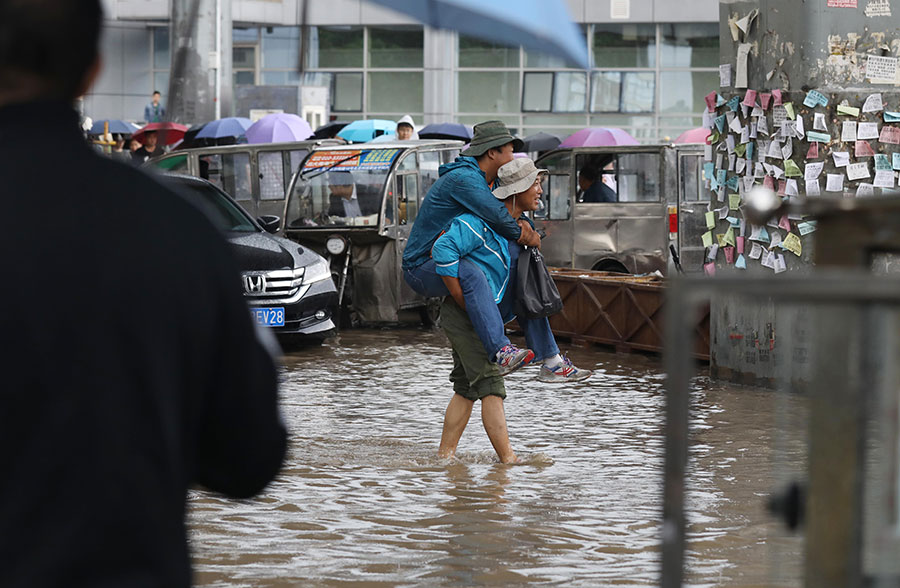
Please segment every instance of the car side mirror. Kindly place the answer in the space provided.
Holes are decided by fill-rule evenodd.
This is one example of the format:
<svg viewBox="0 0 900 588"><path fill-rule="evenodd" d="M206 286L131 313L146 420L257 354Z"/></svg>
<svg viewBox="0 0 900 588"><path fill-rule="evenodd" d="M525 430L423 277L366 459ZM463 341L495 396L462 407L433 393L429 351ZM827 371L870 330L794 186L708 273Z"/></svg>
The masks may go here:
<svg viewBox="0 0 900 588"><path fill-rule="evenodd" d="M257 220L265 231L273 234L277 233L280 227L280 217L273 215L264 215L257 218Z"/></svg>

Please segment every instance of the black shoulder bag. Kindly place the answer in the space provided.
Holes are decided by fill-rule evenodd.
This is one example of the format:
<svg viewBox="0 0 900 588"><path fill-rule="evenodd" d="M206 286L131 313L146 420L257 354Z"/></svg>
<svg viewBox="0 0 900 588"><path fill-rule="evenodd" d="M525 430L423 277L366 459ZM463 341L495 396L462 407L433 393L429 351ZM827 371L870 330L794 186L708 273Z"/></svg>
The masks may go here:
<svg viewBox="0 0 900 588"><path fill-rule="evenodd" d="M559 312L563 308L563 303L556 286L546 267L541 251L534 247L525 247L519 256L517 273L517 315L529 319L548 317Z"/></svg>

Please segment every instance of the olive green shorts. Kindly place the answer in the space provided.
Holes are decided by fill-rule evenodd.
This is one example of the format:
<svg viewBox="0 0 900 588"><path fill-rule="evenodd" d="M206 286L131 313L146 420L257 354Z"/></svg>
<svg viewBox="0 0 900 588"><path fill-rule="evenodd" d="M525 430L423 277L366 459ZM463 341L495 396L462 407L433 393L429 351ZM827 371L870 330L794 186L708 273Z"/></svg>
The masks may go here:
<svg viewBox="0 0 900 588"><path fill-rule="evenodd" d="M488 361L481 341L471 324L468 314L457 305L448 295L440 309L440 324L451 344L454 366L449 379L453 384L454 392L473 402L490 395L506 398L505 386L496 364Z"/></svg>

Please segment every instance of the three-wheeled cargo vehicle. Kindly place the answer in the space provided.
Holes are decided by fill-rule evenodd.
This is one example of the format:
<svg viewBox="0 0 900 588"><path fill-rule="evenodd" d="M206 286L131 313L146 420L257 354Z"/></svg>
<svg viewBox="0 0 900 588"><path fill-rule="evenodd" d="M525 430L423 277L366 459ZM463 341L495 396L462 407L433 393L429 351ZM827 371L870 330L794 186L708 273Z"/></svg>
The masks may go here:
<svg viewBox="0 0 900 588"><path fill-rule="evenodd" d="M552 151L537 159L537 167L548 169L550 175L544 185L544 207L534 214L535 225L547 233L541 248L548 265L636 274L658 272L665 274L679 262L685 271L701 271L704 251L699 238L708 202L708 191L703 191L701 182L703 146L695 144L671 145L651 145L568 148Z"/></svg>
<svg viewBox="0 0 900 588"><path fill-rule="evenodd" d="M286 190L291 178L311 149L324 144L337 144L336 140L310 140L297 142L234 145L193 148L175 151L147 162L145 166L193 176L208 180L230 195L252 216L261 220L266 227L275 222L272 217L283 214Z"/></svg>
<svg viewBox="0 0 900 588"><path fill-rule="evenodd" d="M409 233L425 194L438 178L438 166L455 160L463 145L462 141L412 140L314 148L291 181L283 213L285 236L323 254L330 259L341 302L352 323L367 324L399 323L413 319L429 323L436 317L436 305L415 293L403 280L401 268L402 256Z"/></svg>

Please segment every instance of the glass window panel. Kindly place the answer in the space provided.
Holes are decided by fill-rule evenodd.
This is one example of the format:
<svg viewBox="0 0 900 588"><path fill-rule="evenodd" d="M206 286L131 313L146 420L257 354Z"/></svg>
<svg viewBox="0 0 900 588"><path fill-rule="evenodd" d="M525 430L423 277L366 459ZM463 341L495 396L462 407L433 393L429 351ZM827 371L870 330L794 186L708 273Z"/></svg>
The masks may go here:
<svg viewBox="0 0 900 588"><path fill-rule="evenodd" d="M262 68L283 68L287 69L296 68L298 62L300 33L298 27L267 27L262 30Z"/></svg>
<svg viewBox="0 0 900 588"><path fill-rule="evenodd" d="M154 90L160 91L161 95L161 103L165 106L168 88L169 86L170 72L167 71L163 72L153 72L153 82Z"/></svg>
<svg viewBox="0 0 900 588"><path fill-rule="evenodd" d="M460 112L505 113L519 111L519 72L458 72L458 108Z"/></svg>
<svg viewBox="0 0 900 588"><path fill-rule="evenodd" d="M516 134L518 125L520 121L518 116L503 116L491 114L488 118L484 114L479 115L472 115L468 116L464 115L458 116L456 122L463 124L473 125L488 120L498 120L504 123L510 131L511 133Z"/></svg>
<svg viewBox="0 0 900 588"><path fill-rule="evenodd" d="M661 66L666 67L717 67L719 63L719 25L715 23L678 23L674 24L661 24Z"/></svg>
<svg viewBox="0 0 900 588"><path fill-rule="evenodd" d="M236 27L232 29L232 43L254 43L258 41L258 27L243 28Z"/></svg>
<svg viewBox="0 0 900 588"><path fill-rule="evenodd" d="M553 90L553 78L554 74L550 72L529 72L524 74L524 82L522 111L542 111L546 112L551 110Z"/></svg>
<svg viewBox="0 0 900 588"><path fill-rule="evenodd" d="M336 73L333 77L332 106L332 110L342 112L357 112L362 110L362 73Z"/></svg>
<svg viewBox="0 0 900 588"><path fill-rule="evenodd" d="M525 50L525 61L524 66L527 68L549 68L556 69L565 68L569 66L565 60L557 57L534 51Z"/></svg>
<svg viewBox="0 0 900 588"><path fill-rule="evenodd" d="M242 201L252 200L252 194L250 184L250 159L248 153L238 153L234 154L221 154L205 155L200 157L200 169L201 177L218 186L237 200Z"/></svg>
<svg viewBox="0 0 900 588"><path fill-rule="evenodd" d="M438 171L441 164L441 152L435 151L418 152L419 174L422 181L421 193L425 194L437 180L439 176Z"/></svg>
<svg viewBox="0 0 900 588"><path fill-rule="evenodd" d="M593 72L592 77L591 100L591 112L618 112L621 92L622 74L619 72Z"/></svg>
<svg viewBox="0 0 900 588"><path fill-rule="evenodd" d="M168 27L155 27L153 30L153 61L155 69L170 69L170 40Z"/></svg>
<svg viewBox="0 0 900 588"><path fill-rule="evenodd" d="M620 111L628 113L635 112L652 112L654 109L655 97L655 74L651 73L624 72L623 77Z"/></svg>
<svg viewBox="0 0 900 588"><path fill-rule="evenodd" d="M531 126L578 126L580 129L587 125L587 117L583 114L542 114L536 115L530 114L523 117L523 124ZM574 131L569 131L566 135L570 134Z"/></svg>
<svg viewBox="0 0 900 588"><path fill-rule="evenodd" d="M375 68L402 68L406 67L415 68L423 68L423 29L419 27L369 27L369 66Z"/></svg>
<svg viewBox="0 0 900 588"><path fill-rule="evenodd" d="M616 172L616 188L620 202L658 202L660 193L659 178L659 154L652 153L619 154Z"/></svg>
<svg viewBox="0 0 900 588"><path fill-rule="evenodd" d="M423 89L424 81L422 72L374 72L368 74L368 83L367 98L368 110L399 113L420 112L424 111Z"/></svg>
<svg viewBox="0 0 900 588"><path fill-rule="evenodd" d="M410 224L416 219L419 201L418 182L417 174L408 174L397 177L401 190L401 194L398 200L400 211L400 224Z"/></svg>
<svg viewBox="0 0 900 588"><path fill-rule="evenodd" d="M235 71L234 74L234 83L237 85L255 85L255 72L251 71Z"/></svg>
<svg viewBox="0 0 900 588"><path fill-rule="evenodd" d="M718 87L719 80L717 72L661 72L660 77L660 112L665 113L684 113L701 112L705 107L704 97L710 90Z"/></svg>
<svg viewBox="0 0 900 588"><path fill-rule="evenodd" d="M233 48L233 68L247 68L252 69L256 67L256 47L237 47L237 46Z"/></svg>
<svg viewBox="0 0 900 588"><path fill-rule="evenodd" d="M519 49L498 44L494 44L460 34L459 40L458 63L459 67L498 68L519 67Z"/></svg>
<svg viewBox="0 0 900 588"><path fill-rule="evenodd" d="M597 115L591 116L589 121L591 126L607 126L630 127L644 127L655 126L655 119L651 116L639 116L619 115L607 114L605 115Z"/></svg>
<svg viewBox="0 0 900 588"><path fill-rule="evenodd" d="M553 97L553 112L583 112L586 106L587 84L587 77L585 73L577 72L560 72L555 75L555 81Z"/></svg>
<svg viewBox="0 0 900 588"><path fill-rule="evenodd" d="M652 24L595 24L593 31L593 51L594 67L603 68L628 67L656 67L656 27Z"/></svg>
<svg viewBox="0 0 900 588"><path fill-rule="evenodd" d="M310 68L336 68L363 67L363 29L356 27L311 27L310 32L308 64Z"/></svg>
<svg viewBox="0 0 900 588"><path fill-rule="evenodd" d="M288 85L288 71L264 71L261 75L262 85Z"/></svg>
<svg viewBox="0 0 900 588"><path fill-rule="evenodd" d="M292 175L298 171L303 161L308 154L308 150L304 149L299 150L292 150L289 152L290 156L289 160L290 170L290 175ZM291 178L287 178L288 181Z"/></svg>
<svg viewBox="0 0 900 588"><path fill-rule="evenodd" d="M274 151L270 152L259 152L258 157L260 196L260 200L280 200L284 198L285 189L283 156L281 151Z"/></svg>
<svg viewBox="0 0 900 588"><path fill-rule="evenodd" d="M545 210L549 210L549 218L552 220L565 220L570 218L570 201L569 197L570 183L568 174L563 175L551 174L547 181L547 185L546 196L549 201L549 206L545 201Z"/></svg>

